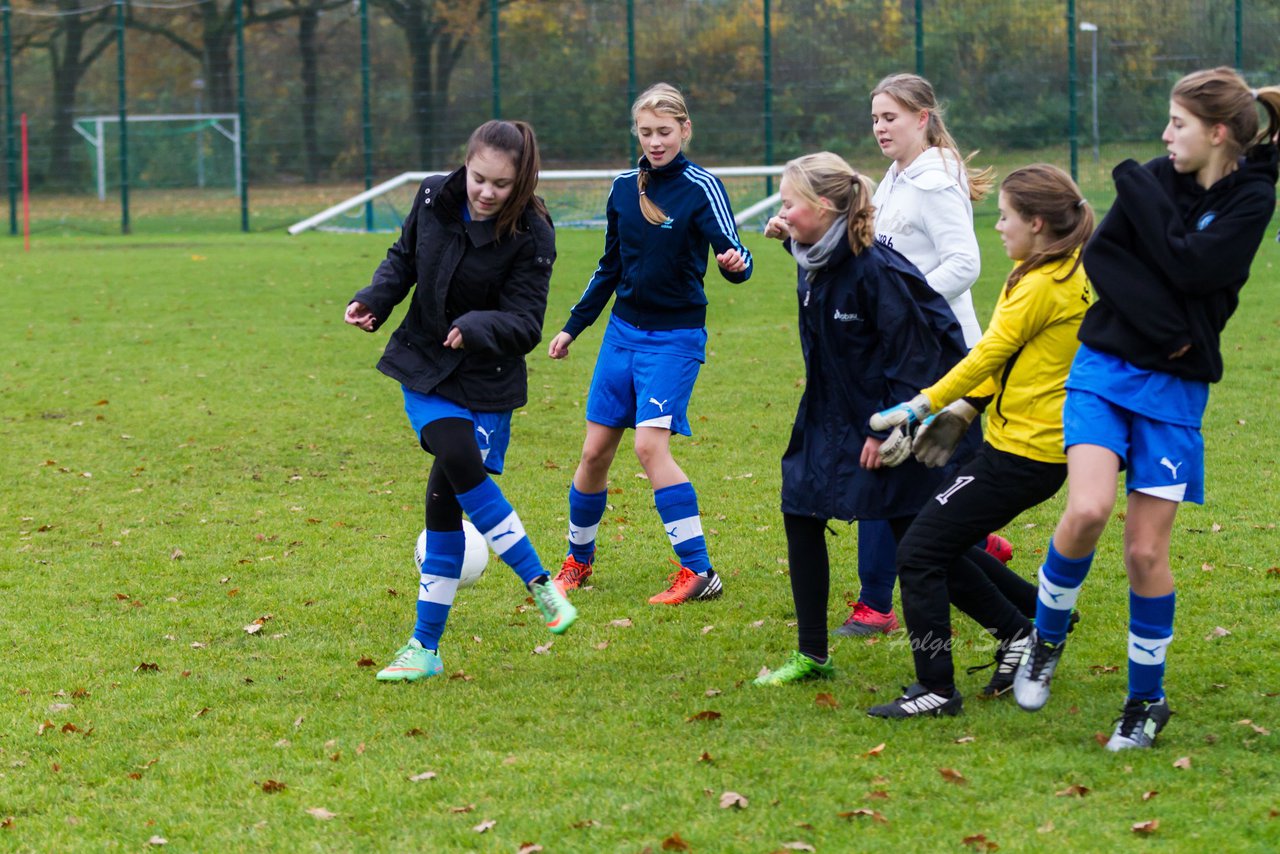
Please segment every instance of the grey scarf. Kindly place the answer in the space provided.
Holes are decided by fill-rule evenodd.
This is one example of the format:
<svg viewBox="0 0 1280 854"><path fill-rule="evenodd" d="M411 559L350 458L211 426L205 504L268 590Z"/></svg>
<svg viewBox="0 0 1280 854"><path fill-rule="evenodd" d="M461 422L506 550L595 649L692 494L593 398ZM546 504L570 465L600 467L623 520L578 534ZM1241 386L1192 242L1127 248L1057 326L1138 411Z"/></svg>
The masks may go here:
<svg viewBox="0 0 1280 854"><path fill-rule="evenodd" d="M845 234L847 227L847 216L841 214L824 234L815 244L807 245L792 241L791 251L799 266L806 271L806 281L812 282L816 273L825 267L841 238Z"/></svg>

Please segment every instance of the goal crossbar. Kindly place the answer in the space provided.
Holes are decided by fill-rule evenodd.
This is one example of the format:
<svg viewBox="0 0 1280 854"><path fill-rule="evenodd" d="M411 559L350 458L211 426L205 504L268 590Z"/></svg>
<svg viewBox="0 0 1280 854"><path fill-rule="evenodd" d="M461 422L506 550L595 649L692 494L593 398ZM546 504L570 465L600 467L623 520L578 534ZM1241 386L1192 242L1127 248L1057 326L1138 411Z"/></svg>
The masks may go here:
<svg viewBox="0 0 1280 854"><path fill-rule="evenodd" d="M448 173L438 171L425 172L405 172L288 227L288 234L295 235L314 228L409 182L420 182L430 176ZM539 181L584 180L612 180L630 169L611 170L545 170L539 173ZM783 166L731 166L727 167L713 167L706 170L719 177L776 177L782 174ZM737 222L741 224L777 203L777 194L751 206L736 217Z"/></svg>

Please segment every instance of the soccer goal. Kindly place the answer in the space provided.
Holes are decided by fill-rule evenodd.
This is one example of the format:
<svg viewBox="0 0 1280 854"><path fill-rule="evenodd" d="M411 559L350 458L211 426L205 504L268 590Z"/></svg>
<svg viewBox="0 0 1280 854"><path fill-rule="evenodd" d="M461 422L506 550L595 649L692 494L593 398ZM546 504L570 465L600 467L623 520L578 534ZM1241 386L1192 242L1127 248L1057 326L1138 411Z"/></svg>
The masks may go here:
<svg viewBox="0 0 1280 854"><path fill-rule="evenodd" d="M137 126L137 130L130 129L130 174L138 177L130 183L160 186L191 185L204 188L208 183L226 187L230 183L238 195L243 192L243 179L241 171L241 131L239 115L232 113L194 113L182 114L126 115L127 126ZM107 186L107 150L109 144L119 145L118 134L109 134L108 129L119 129L120 115L99 115L75 119L74 128L88 143L92 150L98 198L105 201Z"/></svg>
<svg viewBox="0 0 1280 854"><path fill-rule="evenodd" d="M393 232L399 230L422 180L439 172L405 172L366 191L351 197L289 227L288 233L295 235L311 229L354 232ZM543 197L556 227L601 228L605 226L605 207L612 181L625 170L543 170L539 176L538 194ZM780 166L709 167L724 184L737 214L736 220L740 228L762 228L780 198L772 189L784 168Z"/></svg>

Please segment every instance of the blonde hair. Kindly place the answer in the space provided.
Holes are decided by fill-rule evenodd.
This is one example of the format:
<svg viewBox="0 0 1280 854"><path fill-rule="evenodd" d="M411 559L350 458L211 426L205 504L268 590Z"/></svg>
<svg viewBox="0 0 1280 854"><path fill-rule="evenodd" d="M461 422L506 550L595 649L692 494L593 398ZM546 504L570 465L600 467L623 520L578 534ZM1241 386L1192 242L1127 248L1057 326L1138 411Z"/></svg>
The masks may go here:
<svg viewBox="0 0 1280 854"><path fill-rule="evenodd" d="M847 233L852 253L857 255L874 241L874 208L870 202L875 189L867 177L859 173L841 157L831 152L823 151L791 160L784 167L783 177L801 198L818 208L831 211L837 216L847 216Z"/></svg>
<svg viewBox="0 0 1280 854"><path fill-rule="evenodd" d="M1074 256L1073 264L1055 281L1063 282L1070 278L1082 263L1081 251L1094 230L1094 213L1069 175L1056 166L1040 163L1017 169L1004 179L1000 188L1008 203L1021 218L1028 221L1038 217L1043 221L1048 243L1019 262L1007 277L1005 285L1007 295L1028 272L1058 260L1060 268Z"/></svg>
<svg viewBox="0 0 1280 854"><path fill-rule="evenodd" d="M660 82L652 85L639 95L631 108L634 133L640 111L648 111L674 118L681 126L682 131L689 122L688 110L683 96L679 90L669 84ZM658 205L650 200L647 195L647 187L649 179L649 169L641 166L637 178L640 208L647 221L655 225L661 225L667 220L667 216ZM688 135L682 138L686 143L691 137L691 128Z"/></svg>
<svg viewBox="0 0 1280 854"><path fill-rule="evenodd" d="M1172 89L1171 98L1209 126L1223 124L1230 132L1229 151L1233 158L1273 139L1280 128L1280 87L1271 86L1253 90L1234 69L1224 66L1190 73L1179 80ZM1261 103L1268 115L1268 125L1265 131L1260 131L1255 101Z"/></svg>
<svg viewBox="0 0 1280 854"><path fill-rule="evenodd" d="M977 201L987 196L995 186L994 171L991 167L981 170L970 166L969 162L976 155L976 151L965 157L961 154L957 144L946 127L943 118L943 112L932 86L925 78L915 74L899 73L884 78L870 93L871 98L885 93L911 112L927 111L926 140L931 147L937 147L950 151L954 156L958 169L963 169L968 184L970 200Z"/></svg>

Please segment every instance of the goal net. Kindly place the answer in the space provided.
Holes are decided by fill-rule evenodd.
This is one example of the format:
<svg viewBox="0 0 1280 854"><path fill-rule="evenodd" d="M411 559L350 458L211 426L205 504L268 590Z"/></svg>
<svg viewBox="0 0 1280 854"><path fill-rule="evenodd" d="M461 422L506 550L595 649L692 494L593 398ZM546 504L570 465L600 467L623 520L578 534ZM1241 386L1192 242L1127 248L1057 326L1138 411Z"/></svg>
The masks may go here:
<svg viewBox="0 0 1280 854"><path fill-rule="evenodd" d="M436 172L406 172L290 226L288 232L295 235L308 230L360 232L398 232L422 180ZM544 170L539 177L538 194L543 197L557 228L603 228L605 224L605 206L613 180L625 170ZM782 172L781 165L708 168L724 183L741 230L761 230L777 206L776 184Z"/></svg>
<svg viewBox="0 0 1280 854"><path fill-rule="evenodd" d="M127 157L130 186L137 188L218 187L242 191L240 117L233 113L192 113L183 114L127 115ZM90 147L98 199L105 199L108 186L119 186L120 115L98 115L76 119L73 127Z"/></svg>

